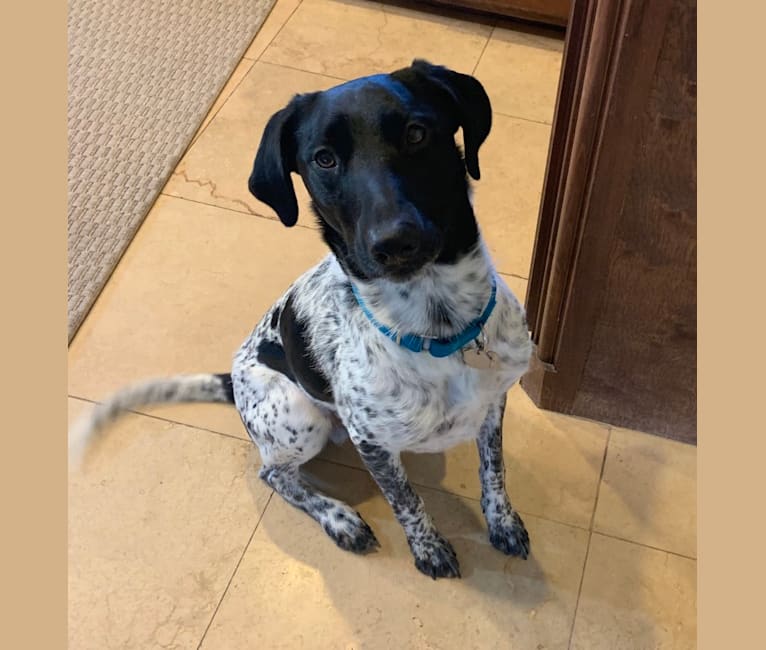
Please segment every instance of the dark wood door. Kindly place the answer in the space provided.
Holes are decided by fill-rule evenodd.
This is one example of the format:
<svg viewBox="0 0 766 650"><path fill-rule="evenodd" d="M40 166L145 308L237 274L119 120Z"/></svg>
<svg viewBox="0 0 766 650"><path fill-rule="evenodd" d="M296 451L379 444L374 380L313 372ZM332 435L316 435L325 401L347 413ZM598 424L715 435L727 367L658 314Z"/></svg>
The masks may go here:
<svg viewBox="0 0 766 650"><path fill-rule="evenodd" d="M560 88L527 298L528 318L537 350L533 366L521 384L540 407L696 442L696 2L692 0L575 0L569 23Z"/></svg>

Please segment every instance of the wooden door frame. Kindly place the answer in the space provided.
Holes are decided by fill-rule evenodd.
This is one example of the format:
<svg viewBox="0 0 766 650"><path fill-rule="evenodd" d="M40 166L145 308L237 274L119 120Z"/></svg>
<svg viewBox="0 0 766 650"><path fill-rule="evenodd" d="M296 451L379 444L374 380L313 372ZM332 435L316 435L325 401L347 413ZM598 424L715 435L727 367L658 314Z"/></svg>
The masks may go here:
<svg viewBox="0 0 766 650"><path fill-rule="evenodd" d="M570 413L590 349L592 331L589 326L595 320L607 288L609 250L617 220L614 211L619 208L629 180L632 154L640 134L641 116L635 108L649 92L670 6L667 0L573 0L568 26L558 94L526 300L528 320L536 350L529 370L521 385L539 407Z"/></svg>
<svg viewBox="0 0 766 650"><path fill-rule="evenodd" d="M549 26L566 27L568 17L571 12L571 0L423 0L438 5L446 5L493 15L513 18Z"/></svg>

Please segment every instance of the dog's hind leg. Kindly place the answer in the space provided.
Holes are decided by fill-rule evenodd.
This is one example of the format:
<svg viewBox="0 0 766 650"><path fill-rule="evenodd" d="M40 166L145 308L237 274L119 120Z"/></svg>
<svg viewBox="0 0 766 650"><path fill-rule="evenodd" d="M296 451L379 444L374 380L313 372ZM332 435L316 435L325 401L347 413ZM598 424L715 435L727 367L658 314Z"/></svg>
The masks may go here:
<svg viewBox="0 0 766 650"><path fill-rule="evenodd" d="M304 511L317 521L340 548L362 553L379 545L370 528L357 512L345 503L322 494L300 476L300 466L318 454L325 445L338 423L334 418L314 404L297 386L284 376L267 368L252 366L245 371L233 373L235 399L248 433L259 449L263 465L259 476L290 504Z"/></svg>

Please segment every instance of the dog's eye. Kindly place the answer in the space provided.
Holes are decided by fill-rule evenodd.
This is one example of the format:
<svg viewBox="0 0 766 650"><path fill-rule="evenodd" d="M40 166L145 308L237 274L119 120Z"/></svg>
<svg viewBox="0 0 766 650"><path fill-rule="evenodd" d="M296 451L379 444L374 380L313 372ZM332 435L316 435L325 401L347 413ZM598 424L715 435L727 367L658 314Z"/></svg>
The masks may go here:
<svg viewBox="0 0 766 650"><path fill-rule="evenodd" d="M418 124L408 124L406 135L407 143L413 145L421 144L425 140L426 136L426 131L424 127Z"/></svg>
<svg viewBox="0 0 766 650"><path fill-rule="evenodd" d="M322 168L327 169L335 167L337 163L335 157L332 152L326 149L322 149L317 151L314 157L314 159L318 166Z"/></svg>

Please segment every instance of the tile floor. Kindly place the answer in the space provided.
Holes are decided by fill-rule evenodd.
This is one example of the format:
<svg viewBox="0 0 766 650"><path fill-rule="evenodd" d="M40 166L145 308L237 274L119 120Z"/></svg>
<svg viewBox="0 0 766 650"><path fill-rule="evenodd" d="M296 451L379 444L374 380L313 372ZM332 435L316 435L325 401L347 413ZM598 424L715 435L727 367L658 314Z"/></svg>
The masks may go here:
<svg viewBox="0 0 766 650"><path fill-rule="evenodd" d="M312 521L273 495L257 478L259 459L234 411L224 406L175 406L124 417L97 448L88 471L70 474L70 648L89 648L511 648L520 650L692 648L696 646L696 449L675 442L538 410L518 387L510 391L505 434L510 493L529 526L533 551L529 560L508 559L489 547L478 503L477 457L470 444L441 455L407 457L407 468L443 532L452 540L461 560L463 580L432 582L416 572L401 531L351 447L330 448L306 470L327 492L351 502L374 528L383 547L362 558L338 550ZM323 255L324 249L310 219L287 231L246 190L246 179L264 121L296 92L329 87L341 79L402 66L418 55L476 75L485 85L495 108L494 129L481 152L483 177L476 187L476 211L490 248L513 290L524 297L562 51L560 38L516 31L506 22L460 18L356 0L279 0L217 102L69 349L70 421L125 382L168 373L223 370L259 315L295 276Z"/></svg>

